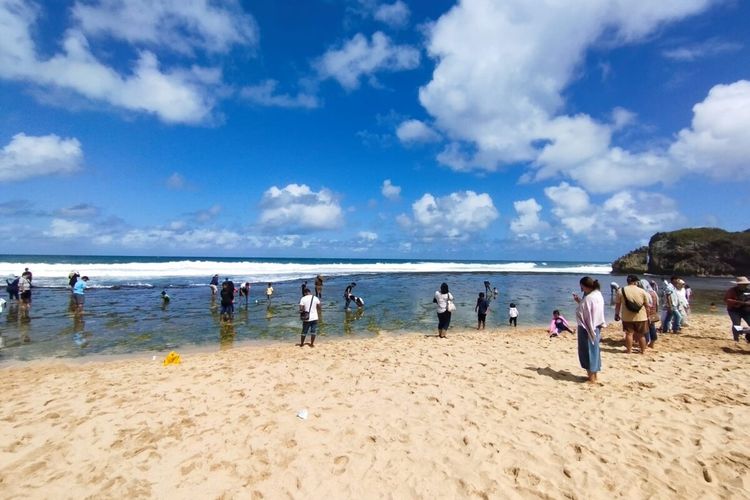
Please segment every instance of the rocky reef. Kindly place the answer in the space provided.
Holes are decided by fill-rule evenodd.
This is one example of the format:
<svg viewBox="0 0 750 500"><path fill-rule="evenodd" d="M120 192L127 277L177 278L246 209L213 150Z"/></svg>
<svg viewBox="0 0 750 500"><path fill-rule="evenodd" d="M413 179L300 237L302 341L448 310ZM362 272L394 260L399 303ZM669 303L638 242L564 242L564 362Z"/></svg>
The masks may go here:
<svg viewBox="0 0 750 500"><path fill-rule="evenodd" d="M647 247L641 247L615 260L612 265L613 273L646 273L660 275L703 276L733 276L750 274L750 229L742 232L730 232L716 228L688 228L670 232L657 233L652 236Z"/></svg>

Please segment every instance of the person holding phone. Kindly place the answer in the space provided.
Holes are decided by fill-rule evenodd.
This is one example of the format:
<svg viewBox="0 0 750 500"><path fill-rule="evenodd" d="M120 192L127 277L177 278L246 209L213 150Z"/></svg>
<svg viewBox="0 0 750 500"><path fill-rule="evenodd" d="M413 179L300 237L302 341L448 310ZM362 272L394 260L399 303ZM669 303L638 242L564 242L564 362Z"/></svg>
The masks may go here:
<svg viewBox="0 0 750 500"><path fill-rule="evenodd" d="M578 343L578 354L581 367L587 371L588 383L597 383L597 376L601 369L601 354L600 350L601 330L605 325L604 308L604 300L600 290L599 281L586 276L579 281L580 288L583 293L582 298L573 292L573 297L578 306L576 310Z"/></svg>

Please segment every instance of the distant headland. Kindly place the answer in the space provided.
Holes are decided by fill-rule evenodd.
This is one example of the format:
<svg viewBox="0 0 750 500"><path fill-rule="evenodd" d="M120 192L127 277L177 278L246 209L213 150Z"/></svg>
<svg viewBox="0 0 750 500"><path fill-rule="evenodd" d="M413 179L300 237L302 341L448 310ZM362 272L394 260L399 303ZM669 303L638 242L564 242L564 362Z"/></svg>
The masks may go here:
<svg viewBox="0 0 750 500"><path fill-rule="evenodd" d="M740 232L730 232L716 228L688 228L670 232L660 232L653 235L650 239L648 246L640 247L617 259L612 264L612 272L621 274L634 273L646 273L658 275L705 276L733 276L750 274L750 229Z"/></svg>

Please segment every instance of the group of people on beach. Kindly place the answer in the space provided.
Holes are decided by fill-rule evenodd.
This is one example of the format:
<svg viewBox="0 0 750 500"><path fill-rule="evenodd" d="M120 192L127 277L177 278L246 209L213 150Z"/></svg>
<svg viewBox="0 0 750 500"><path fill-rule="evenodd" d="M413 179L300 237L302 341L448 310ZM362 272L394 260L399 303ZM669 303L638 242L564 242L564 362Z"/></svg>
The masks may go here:
<svg viewBox="0 0 750 500"><path fill-rule="evenodd" d="M300 284L301 298L299 304L300 317L303 323L300 346L304 346L306 337L309 333L311 339L310 346L314 345L322 302L324 277L318 274L314 281L314 295L306 279ZM232 280L227 278L221 283L221 287L219 291L219 275L215 274L209 283L212 299L218 294L221 300L221 322L227 324L233 321L235 298L239 295L240 300L244 297L246 307L249 302L251 283L247 281L237 288ZM364 305L364 300L353 293L357 282L352 282L344 289L345 310L350 310L350 304L354 303L358 309L362 309ZM274 293L273 283L268 281L265 293L266 303L270 307Z"/></svg>
<svg viewBox="0 0 750 500"><path fill-rule="evenodd" d="M578 327L578 353L581 366L587 370L588 381L594 384L597 380L597 374L601 368L601 356L599 346L601 331L605 324L604 300L600 290L599 282L589 277L583 277L579 283L582 295L573 294L573 300L577 303L576 316ZM433 302L436 306L438 338L446 338L450 326L452 313L456 310L455 300L446 283L442 283L433 296ZM477 330L485 329L486 317L490 305L486 294L489 282L485 281L485 292L480 292L474 309L477 314ZM550 336L555 337L565 332L573 333L564 317L560 314L560 310L554 310L550 328ZM515 303L511 303L508 310L509 325L516 326L519 313ZM492 292L493 297L498 296L496 287Z"/></svg>
<svg viewBox="0 0 750 500"><path fill-rule="evenodd" d="M649 348L653 348L658 338L658 333L679 333L686 326L690 311L691 289L680 276L673 276L659 287L655 279L647 280L628 274L625 286L620 287L616 282L610 284L610 304L614 306L614 320L622 322L626 353L632 353L635 346L642 355ZM585 276L579 283L582 295L572 294L576 305L576 313L579 359L582 367L587 370L589 381L594 382L602 364L598 345L604 321L604 301L598 281ZM733 339L738 342L742 335L750 343L750 279L740 275L725 294L724 299L731 322ZM305 345L306 337L310 335L310 347L314 346L322 304L323 277L319 274L314 281L314 294L306 280L300 285L301 296L298 306L302 326L300 346ZM220 300L222 322L231 323L237 296L248 304L252 284L247 280L238 287L227 277L221 284L217 273L209 282L212 300L218 295ZM13 276L6 279L7 300L19 302L22 316L27 316L30 307L33 275L27 267L20 276ZM436 307L438 338L446 338L452 314L456 309L456 303L447 283L442 283L432 298ZM83 312L88 278L73 270L68 276L71 298L71 310L79 314ZM484 280L484 292L479 292L474 311L477 315L477 330L486 329L486 318L491 306L491 300L498 297L498 289ZM575 332L559 310L554 310L548 331L551 338ZM350 282L343 292L344 308L348 311L352 303L361 309L365 301L353 293L357 282ZM516 328L519 312L515 303L510 303L508 310L508 324ZM269 282L265 290L266 302L270 306L274 292L273 283ZM166 290L161 292L162 305L166 306L171 300ZM5 299L0 299L0 312L5 303ZM743 319L748 326L742 326Z"/></svg>
<svg viewBox="0 0 750 500"><path fill-rule="evenodd" d="M620 287L616 282L611 284L611 303L615 309L614 321L621 321L625 344L625 352L631 354L635 343L643 355L647 348L653 348L658 338L658 332L679 334L686 325L690 310L691 289L680 276L673 276L668 280L664 278L660 299L658 286L655 280L640 279L637 275L627 275L625 287ZM601 369L601 352L599 346L602 328L606 326L604 304L599 282L589 277L584 277L578 282L583 295L573 294L573 300L577 303L576 314L579 362L587 372L587 380L594 384ZM735 285L725 293L724 300L731 320L733 340L738 341L742 335L750 344L750 281L747 277L741 276L731 283ZM433 301L436 305L438 322L438 338L445 338L451 321L451 313L456 309L454 298L445 282L434 294ZM551 338L574 332L559 310L554 310L548 331ZM477 315L477 329L484 329L489 302L484 292L480 292L475 307ZM518 315L515 304L511 303L509 309L509 323L515 327ZM485 280L485 292L490 288ZM748 326L740 325L743 319ZM660 303L663 309L660 315Z"/></svg>

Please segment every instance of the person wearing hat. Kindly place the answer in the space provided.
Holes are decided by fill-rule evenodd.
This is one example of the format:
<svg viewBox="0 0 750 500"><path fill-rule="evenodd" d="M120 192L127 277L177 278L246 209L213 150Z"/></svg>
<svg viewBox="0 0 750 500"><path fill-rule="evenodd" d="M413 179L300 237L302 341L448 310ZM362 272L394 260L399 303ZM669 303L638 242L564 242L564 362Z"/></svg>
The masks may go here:
<svg viewBox="0 0 750 500"><path fill-rule="evenodd" d="M727 312L732 322L732 334L735 341L739 341L742 319L750 327L750 280L744 276L740 276L731 282L735 285L726 292L724 297L724 301L727 307ZM750 334L746 334L746 340L750 341Z"/></svg>
<svg viewBox="0 0 750 500"><path fill-rule="evenodd" d="M679 326L680 328L688 326L687 321L689 313L689 303L688 290L686 286L686 282L681 278L676 278L673 282L678 303L678 310L680 317Z"/></svg>

